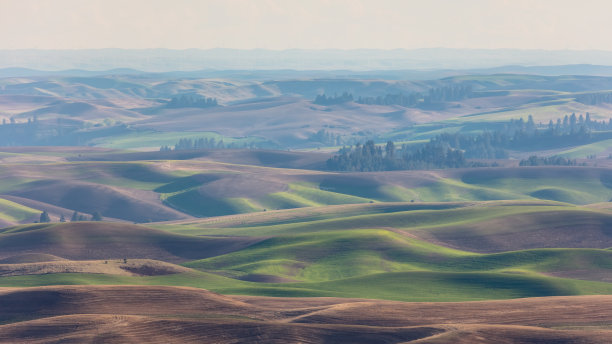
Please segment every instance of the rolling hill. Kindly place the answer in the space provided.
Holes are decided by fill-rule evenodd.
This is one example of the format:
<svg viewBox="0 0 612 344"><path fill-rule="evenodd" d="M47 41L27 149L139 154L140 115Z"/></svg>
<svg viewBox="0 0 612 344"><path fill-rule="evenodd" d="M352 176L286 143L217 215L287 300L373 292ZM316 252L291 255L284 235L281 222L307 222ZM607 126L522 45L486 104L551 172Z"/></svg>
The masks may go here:
<svg viewBox="0 0 612 344"><path fill-rule="evenodd" d="M0 291L0 342L17 341L35 343L58 341L85 341L161 343L178 339L186 344L212 340L219 343L250 342L256 343L319 342L349 341L353 343L399 343L426 342L449 343L520 342L572 342L597 343L610 336L610 330L603 324L610 323L610 297L560 297L488 302L446 303L409 303L329 298L297 298L230 297L190 288L112 286L108 287L73 286L61 287L30 288L21 290L5 289ZM569 323L575 324L576 328L564 328Z"/></svg>
<svg viewBox="0 0 612 344"><path fill-rule="evenodd" d="M12 256L27 254L48 254L74 260L140 258L144 258L178 262L217 255L242 248L261 240L257 238L199 237L177 235L136 225L99 222L73 222L64 224L39 224L5 228L0 231L0 246L2 250L0 259L6 259Z"/></svg>
<svg viewBox="0 0 612 344"><path fill-rule="evenodd" d="M6 149L11 158L0 166L0 196L8 206L1 211L5 225L30 223L36 219L36 213L47 210L55 221L63 214L68 219L74 211L87 214L98 212L111 221L148 222L187 220L195 218L287 209L376 202L466 202L498 200L547 200L578 205L606 202L612 199L612 177L607 167L581 166L552 166L475 168L423 171L390 171L386 172L342 173L303 169L321 166L326 159L326 154L255 150L214 150L141 153L103 150L45 149L32 148L28 149ZM26 213L15 210L20 206L30 209Z"/></svg>
<svg viewBox="0 0 612 344"><path fill-rule="evenodd" d="M598 343L612 337L612 184L611 159L601 159L612 150L609 127L603 124L585 134L579 143L517 148L504 159L469 161L468 168L372 172L333 172L326 169L326 160L342 146L373 139L381 150L388 139L414 148L445 132L470 135L508 126L509 120L532 116L543 134L548 121L574 112L596 120L609 119L612 77L498 74L496 69L482 74L459 75L453 71L441 72L445 79L409 81L372 78L372 72L338 77L305 77L297 71L227 72L237 78L227 80L222 72L140 74L131 70L102 75L79 72L0 78L0 144L12 146L0 148L0 342L234 342L469 343L491 342ZM548 156L556 154L579 159L574 166L519 166L519 160L533 154ZM213 139L218 148L167 150L181 140ZM199 107L177 101L182 96L216 98L216 106ZM314 101L315 96L346 93L369 101ZM104 221L57 222L76 211L88 217L99 212ZM417 102L406 106L393 103L393 95L423 92ZM43 210L50 214L51 223L37 223ZM453 86L471 87L471 91L453 95Z"/></svg>
<svg viewBox="0 0 612 344"><path fill-rule="evenodd" d="M443 131L471 132L480 124L480 130L488 124L494 126L511 119L525 118L531 114L537 122L545 123L571 113L584 114L588 112L594 120L608 119L611 105L604 103L585 104L576 100L584 94L609 92L612 88L611 77L570 75L554 76L522 74L495 74L496 70L475 74L451 72L449 77L429 80L391 80L389 72L382 75L366 73L337 77L295 76L296 71L271 71L272 76L265 75L234 79L241 72L213 73L200 77L177 73L140 75L129 70L115 74L78 76L72 72L0 78L0 118L10 124L11 118L25 128L28 121L36 119L37 131L26 144L49 145L94 145L102 147L141 149L156 149L163 145L173 146L183 137L197 138L204 137L236 143L240 147L253 144L261 148L301 148L334 147L373 139L382 142L389 138L406 141L427 139ZM313 103L316 95L352 93L356 101L360 97L384 99L387 95L412 94L416 92L426 95L433 90L457 85L472 87L474 95L463 99L448 99L430 106L405 106L379 101L375 104L346 103L323 105ZM173 108L166 106L173 96L194 95L217 99L220 106L206 108L190 107ZM585 158L591 150L583 152L579 145L566 148ZM604 152L610 148L608 143L590 142L605 146L592 148ZM333 139L326 138L318 134L330 134ZM16 144L9 140L2 145Z"/></svg>
<svg viewBox="0 0 612 344"><path fill-rule="evenodd" d="M225 218L156 225L157 230L128 224L92 223L43 224L6 228L0 236L5 261L20 264L18 257L24 253L57 256L71 261L15 265L12 270L31 271L0 278L0 286L63 284L152 284L193 286L230 294L363 297L410 301L453 301L563 295L606 294L612 290L610 277L612 236L607 223L611 215L605 211L547 202L504 202L449 204L369 204L344 206L313 214L311 209L260 213ZM154 259L183 265L200 271L178 269L175 274L155 276L130 276L100 265L89 265L73 261L124 259ZM521 231L516 230L517 219L522 219ZM45 275L36 275L37 271L50 271ZM589 223L590 227L574 228Z"/></svg>

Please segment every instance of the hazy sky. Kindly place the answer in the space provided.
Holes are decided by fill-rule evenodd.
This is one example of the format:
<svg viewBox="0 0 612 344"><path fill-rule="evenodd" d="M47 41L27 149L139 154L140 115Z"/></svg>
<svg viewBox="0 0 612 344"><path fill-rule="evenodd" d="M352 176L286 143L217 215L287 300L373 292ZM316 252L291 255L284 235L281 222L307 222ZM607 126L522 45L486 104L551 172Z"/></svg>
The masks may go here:
<svg viewBox="0 0 612 344"><path fill-rule="evenodd" d="M165 48L179 49L194 48L286 49L293 48L317 49L330 48L350 49L355 48L407 49L435 47L464 48L585 49L612 50L612 2L608 0L368 0L89 0L0 0L0 49Z"/></svg>

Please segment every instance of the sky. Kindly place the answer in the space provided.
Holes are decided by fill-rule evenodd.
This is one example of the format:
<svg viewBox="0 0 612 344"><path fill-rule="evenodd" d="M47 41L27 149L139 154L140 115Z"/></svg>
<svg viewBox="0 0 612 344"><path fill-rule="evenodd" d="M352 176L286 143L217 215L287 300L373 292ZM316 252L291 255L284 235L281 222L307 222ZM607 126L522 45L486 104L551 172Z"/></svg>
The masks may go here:
<svg viewBox="0 0 612 344"><path fill-rule="evenodd" d="M88 49L111 48L141 49L152 48L184 49L199 48L274 49L411 49L441 47L450 48L493 49L501 48L561 50L612 50L612 1L605 0L384 0L0 0L0 49Z"/></svg>

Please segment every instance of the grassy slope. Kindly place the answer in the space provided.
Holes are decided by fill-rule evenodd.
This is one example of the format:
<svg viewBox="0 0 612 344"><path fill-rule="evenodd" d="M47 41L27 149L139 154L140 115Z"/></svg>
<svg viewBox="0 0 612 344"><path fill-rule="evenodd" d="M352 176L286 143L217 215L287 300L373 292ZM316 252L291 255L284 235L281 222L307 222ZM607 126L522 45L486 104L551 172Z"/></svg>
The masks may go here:
<svg viewBox="0 0 612 344"><path fill-rule="evenodd" d="M451 209L399 211L355 216L349 212L347 217L335 212L336 218L318 219L306 218L302 221L273 224L263 218L247 227L227 228L209 228L186 225L187 229L181 230L179 225L170 226L172 231L203 234L252 235L274 235L274 237L239 251L184 264L189 267L239 278L256 275L267 275L293 279L299 283L271 284L259 284L256 289L242 287L223 289L223 292L265 295L318 295L352 297L368 297L403 300L443 300L447 301L553 295L570 295L574 293L610 293L612 284L588 280L587 272L601 276L612 274L612 254L606 249L533 249L487 254L480 254L442 247L410 236L411 231L433 231L462 225L470 229L476 223L503 218L507 224L518 223L512 218L537 217L553 212L579 219L609 217L607 213L554 203L490 202L485 205ZM555 279L551 273L581 271L583 280ZM508 226L496 228L481 228L482 235L493 235L497 232L504 233L512 228ZM403 227L407 234L395 233L385 229L372 228ZM563 217L556 215L560 222L564 222Z"/></svg>
<svg viewBox="0 0 612 344"><path fill-rule="evenodd" d="M299 184L289 184L287 191L264 194L259 197L216 197L200 192L196 189L197 185L185 184L183 190L176 191L170 194L165 194L161 196L168 205L192 215L204 217L213 216L218 216L276 209L287 209L328 205L366 203L373 200L360 197L322 190L316 186ZM161 187L157 189L164 192L167 188Z"/></svg>
<svg viewBox="0 0 612 344"><path fill-rule="evenodd" d="M28 188L28 183L46 180L83 181L93 183L124 188L130 188L144 190L152 190L167 183L192 173L182 170L162 170L158 168L159 162L64 162L46 164L42 166L34 164L12 165L0 166L0 192L6 192Z"/></svg>
<svg viewBox="0 0 612 344"><path fill-rule="evenodd" d="M612 269L612 251L592 249L544 249L522 250L492 254L478 254L439 246L410 236L410 227L425 230L509 216L544 213L552 210L571 213L580 210L573 206L545 203L497 202L492 202L482 206L469 206L451 209L399 211L384 213L343 217L321 220L257 226L245 228L199 228L202 234L213 232L231 234L273 235L273 237L240 250L188 263L185 265L203 270L191 273L149 277L137 277L94 274L52 274L36 276L0 277L0 286L25 286L55 284L140 284L183 285L210 289L222 293L285 296L329 296L375 298L411 301L452 301L559 295L602 294L612 293L612 283L552 277L547 274L575 270L609 273ZM254 275L265 275L294 279L295 283L256 283L235 279ZM43 229L19 227L4 234L9 236L42 233ZM407 233L371 228L394 227L406 228ZM583 212L608 216L605 212L583 210Z"/></svg>
<svg viewBox="0 0 612 344"><path fill-rule="evenodd" d="M94 222L71 222L63 223L25 225L0 229L0 257L4 258L28 253L49 254L74 260L125 258L148 258L170 262L181 262L215 256L244 248L245 246L257 241L246 238L218 237L198 237L173 234L141 226L122 223Z"/></svg>
<svg viewBox="0 0 612 344"><path fill-rule="evenodd" d="M251 236L297 234L327 230L341 230L361 228L384 228L415 229L467 224L474 223L506 215L519 214L534 212L554 211L561 209L575 209L572 206L552 203L529 203L501 202L499 207L495 203L486 203L480 206L467 206L459 208L443 209L435 209L442 204L433 204L431 209L402 210L389 213L357 215L351 214L347 216L339 215L334 218L309 220L301 222L293 222L277 224L265 223L261 225L245 226L238 225L233 228L214 228L214 223L204 223L201 227L196 224L159 226L158 228L180 233L196 235L228 235Z"/></svg>
<svg viewBox="0 0 612 344"><path fill-rule="evenodd" d="M306 282L319 282L386 272L403 271L460 272L518 272L527 274L579 270L604 270L612 273L612 255L609 250L586 249L548 249L524 250L492 254L477 254L446 248L384 230L348 230L340 232L336 231L275 237L240 251L189 263L185 266L206 270L220 270L237 274L261 274L278 275Z"/></svg>
<svg viewBox="0 0 612 344"><path fill-rule="evenodd" d="M40 210L33 209L8 200L2 199L0 197L0 219L10 223L19 223L27 219L40 214Z"/></svg>
<svg viewBox="0 0 612 344"><path fill-rule="evenodd" d="M610 272L610 250L584 249L539 249L487 254L478 254L442 247L411 237L409 233L428 232L460 228L476 228L484 234L507 228L481 227L476 225L503 218L509 223L514 218L555 212L606 215L605 211L588 210L565 204L550 202L492 202L479 205L472 203L444 205L432 203L429 208L411 208L425 205L418 203L405 203L381 207L380 203L365 203L372 201L423 199L428 201L517 199L541 197L576 203L606 200L610 192L605 180L596 175L585 174L583 178L556 176L517 177L501 174L492 178L465 178L461 173L448 176L444 174L434 182L413 188L397 185L392 181L372 185L370 189L360 190L356 187L337 187L301 182L290 183L287 191L272 193L260 198L227 197L221 201L231 210L228 214L295 206L311 208L295 211L294 216L275 218L273 212L252 222L246 214L244 220L234 220L227 224L210 222L158 226L174 233L202 235L274 236L269 239L246 249L194 262L189 265L206 271L195 273L152 277L127 277L83 274L7 277L0 278L0 285L93 284L160 284L197 286L222 292L263 295L369 297L405 300L465 300L532 296L610 293L612 289L609 283L554 278L544 274L573 270ZM193 170L174 173L158 172L151 163L73 163L49 165L47 173L52 177L83 178L117 186L137 185L141 189L185 193L194 185L189 184L163 189L179 179L197 172ZM254 283L220 276L206 272L220 272L228 276L269 275L293 279L297 283ZM316 206L363 202L358 208L332 213L312 213ZM390 232L389 228L408 231L407 235ZM214 198L211 205L219 204L219 198Z"/></svg>
<svg viewBox="0 0 612 344"><path fill-rule="evenodd" d="M203 288L224 294L234 294L276 296L325 296L382 299L405 301L444 301L479 300L561 295L612 294L612 284L606 283L536 276L529 276L495 273L449 273L427 272L400 272L368 275L360 277L326 282L310 283L265 284L240 281L205 273L197 273L147 277L114 276L95 274L52 274L36 276L0 277L0 286L9 287L52 285L115 285L119 284L132 285L154 285L187 286Z"/></svg>
<svg viewBox="0 0 612 344"><path fill-rule="evenodd" d="M156 167L161 162L72 162L67 164L60 164L50 168L49 176L59 179L68 178L82 180L112 186L145 190L152 190L178 178L185 177L192 173L181 170L161 170Z"/></svg>
<svg viewBox="0 0 612 344"><path fill-rule="evenodd" d="M152 224L148 226L165 230L187 233L200 230L204 228L232 228L255 227L301 223L330 219L363 215L393 213L405 211L445 209L452 209L471 205L467 203L423 203L377 202L375 203L334 205L319 207L298 208L245 214L241 214L204 219L179 221L172 225L164 224L160 225Z"/></svg>
<svg viewBox="0 0 612 344"><path fill-rule="evenodd" d="M432 181L411 188L400 186L401 180L390 180L385 184L374 184L357 186L349 184L343 185L341 180L328 180L320 186L324 188L333 188L336 192L382 201L408 201L413 200L431 202L503 200L540 199L551 200L577 204L586 204L607 201L612 198L612 190L604 172L588 168L529 168L507 169L503 168L449 171L445 173L441 173Z"/></svg>
<svg viewBox="0 0 612 344"><path fill-rule="evenodd" d="M254 206L250 200L246 198L218 198L203 194L194 189L188 191L179 193L166 197L162 195L165 203L178 210L194 216L202 217L219 216L241 213L247 213L260 210Z"/></svg>
<svg viewBox="0 0 612 344"><path fill-rule="evenodd" d="M512 190L514 193L531 197L542 199L552 200L575 204L586 204L607 201L612 197L612 191L605 182L600 179L586 177L584 178L576 178L556 176L545 178L493 178L481 180L469 180L469 185L498 190Z"/></svg>
<svg viewBox="0 0 612 344"><path fill-rule="evenodd" d="M577 204L585 204L608 201L612 198L612 189L603 173L591 168L573 168L573 175L565 175L563 167L549 173L522 173L538 169L523 168L514 170L505 168L489 169L480 173L473 173L469 170L445 171L430 171L420 176L415 172L404 172L359 174L323 174L287 169L251 169L243 165L227 164L217 165L196 161L163 161L153 162L144 161L140 162L77 162L45 164L43 172L40 165L12 165L0 166L0 193L11 193L51 203L45 195L35 193L46 185L49 192L60 194L69 190L68 186L78 184L81 189L94 190L97 185L108 186L125 191L123 196L133 194L134 189L149 191L152 198L159 197L169 206L195 216L204 217L246 213L268 210L375 202L402 202L417 201L432 202L545 199ZM284 190L245 184L244 189L225 196L219 192L207 193L208 183L219 182L232 183L232 177L247 180L256 177L269 184L285 185ZM209 175L217 179L211 180L197 179L202 175ZM133 204L133 198L124 201ZM54 188L53 182L60 186Z"/></svg>
<svg viewBox="0 0 612 344"><path fill-rule="evenodd" d="M4 199L0 198L0 223L15 224L20 223L28 219L35 217L41 213L39 210L33 209L11 201Z"/></svg>
<svg viewBox="0 0 612 344"><path fill-rule="evenodd" d="M605 140L585 145L562 151L557 155L563 156L569 158L584 158L590 155L601 155L600 153L607 152L612 146L612 139Z"/></svg>

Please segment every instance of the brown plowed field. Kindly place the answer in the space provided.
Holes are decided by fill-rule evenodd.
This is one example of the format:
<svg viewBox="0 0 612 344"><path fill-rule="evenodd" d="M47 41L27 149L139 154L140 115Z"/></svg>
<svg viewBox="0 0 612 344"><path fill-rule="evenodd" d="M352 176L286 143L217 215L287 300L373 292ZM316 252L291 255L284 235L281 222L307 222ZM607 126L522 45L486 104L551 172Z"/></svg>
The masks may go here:
<svg viewBox="0 0 612 344"><path fill-rule="evenodd" d="M606 343L612 336L612 296L553 297L495 301L449 303L409 303L389 301L331 298L280 298L245 296L226 296L199 289L176 287L142 286L55 286L31 288L0 288L0 343L7 343L245 343Z"/></svg>

